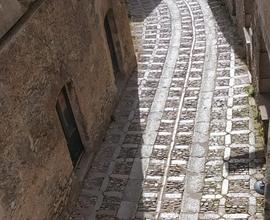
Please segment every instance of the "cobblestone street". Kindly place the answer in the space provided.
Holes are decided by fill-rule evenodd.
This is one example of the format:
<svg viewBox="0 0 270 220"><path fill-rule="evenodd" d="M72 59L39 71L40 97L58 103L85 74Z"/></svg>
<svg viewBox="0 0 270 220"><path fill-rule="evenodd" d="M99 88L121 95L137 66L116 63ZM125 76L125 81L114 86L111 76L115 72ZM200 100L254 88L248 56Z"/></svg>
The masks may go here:
<svg viewBox="0 0 270 220"><path fill-rule="evenodd" d="M104 141L87 175L78 201L71 218L75 220L146 219L188 220L207 219L263 219L263 197L256 193L253 186L256 180L264 179L264 158L261 129L257 121L258 115L256 104L252 96L251 77L244 60L242 60L243 46L221 0L129 0L128 4L131 22L131 28L137 55L138 67L129 81L116 110Z"/></svg>

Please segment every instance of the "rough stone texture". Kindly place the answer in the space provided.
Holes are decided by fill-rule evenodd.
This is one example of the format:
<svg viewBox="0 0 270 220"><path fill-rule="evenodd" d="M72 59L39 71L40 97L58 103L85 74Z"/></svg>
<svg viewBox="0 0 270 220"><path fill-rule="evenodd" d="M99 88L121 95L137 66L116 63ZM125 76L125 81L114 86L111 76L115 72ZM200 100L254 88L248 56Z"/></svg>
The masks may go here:
<svg viewBox="0 0 270 220"><path fill-rule="evenodd" d="M260 1L256 1L256 2L258 9L259 17L261 24L263 34L265 41L266 47L268 51L268 54L270 54L270 16L268 12L269 12L270 8L269 2L266 0L262 0Z"/></svg>
<svg viewBox="0 0 270 220"><path fill-rule="evenodd" d="M243 43L245 44L251 41L251 46L247 46L248 48L246 51L247 61L251 60L249 64L250 69L253 76L254 85L258 91L262 91L265 89L259 87L266 87L261 85L260 79L265 79L265 77L261 77L262 67L260 63L262 59L270 59L270 19L268 11L270 6L266 0L259 1L255 1L247 0L246 1L240 0L237 1L233 0L224 0L229 10L230 16L236 17L235 21L238 27L239 34L243 39ZM260 50L265 50L266 54L265 58L260 57ZM232 9L235 4L235 14ZM270 79L269 75L267 79Z"/></svg>
<svg viewBox="0 0 270 220"><path fill-rule="evenodd" d="M31 15L8 40L1 41L0 62L0 131L0 219L14 219L19 220L34 219L38 220L57 219L68 198L72 187L82 176L73 175L73 168L55 106L58 95L64 85L69 82L68 89L72 106L85 149L85 161L89 160L102 139L107 126L117 98L117 91L103 24L106 13L111 7L115 16L117 30L114 34L118 35L117 47L118 57L124 81L133 70L136 64L125 6L123 1L98 0L94 1L83 0L79 1L68 0L60 1L47 0L35 11ZM2 20L2 10L0 16L1 34L7 30L17 19L22 14L21 3L27 8L29 1L0 1L0 8L8 14L7 20Z"/></svg>
<svg viewBox="0 0 270 220"><path fill-rule="evenodd" d="M229 11L230 16L234 19L236 15L236 10L239 10L237 9L236 8L237 0L224 0L225 3Z"/></svg>
<svg viewBox="0 0 270 220"><path fill-rule="evenodd" d="M27 10L30 6L31 3L35 1L36 0L11 0L7 1L5 0L1 0L0 3L0 38L18 21Z"/></svg>
<svg viewBox="0 0 270 220"><path fill-rule="evenodd" d="M239 31L239 33L243 34L241 36L244 40L244 33L242 29L246 26L245 23L245 0L238 0L238 2L237 0L235 4L236 6L236 18L237 24Z"/></svg>

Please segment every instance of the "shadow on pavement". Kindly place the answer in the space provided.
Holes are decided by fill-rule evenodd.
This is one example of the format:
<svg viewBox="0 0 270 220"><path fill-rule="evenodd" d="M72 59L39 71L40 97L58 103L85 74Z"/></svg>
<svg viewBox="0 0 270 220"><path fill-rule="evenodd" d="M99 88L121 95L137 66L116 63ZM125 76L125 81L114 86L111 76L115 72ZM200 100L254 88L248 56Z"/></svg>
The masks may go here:
<svg viewBox="0 0 270 220"><path fill-rule="evenodd" d="M243 153L241 148L234 148L230 149L232 150L230 159L228 161L229 165L227 168L228 173L231 174L235 173L236 172L240 172L244 173L249 171L249 169L253 169L260 170L264 167L265 162L264 155L264 150L260 150L253 153Z"/></svg>
<svg viewBox="0 0 270 220"><path fill-rule="evenodd" d="M126 0L129 10L129 15L131 22L143 22L156 7L160 4L161 0Z"/></svg>
<svg viewBox="0 0 270 220"><path fill-rule="evenodd" d="M122 219L128 219L127 216L131 216L135 214L137 204L140 198L142 190L143 174L141 160L141 148L143 139L142 136L147 122L141 119L147 117L147 112L140 112L139 96L138 91L139 82L138 81L138 72L136 69L133 73L123 93L119 103L112 117L112 122L108 131L101 150L98 154L96 160L98 164L104 164L101 170L96 170L93 166L89 173L89 177L93 176L94 173L99 173L105 177L102 177L102 184L99 189L102 194L95 203L96 215L96 219L111 219L115 217Z"/></svg>
<svg viewBox="0 0 270 220"><path fill-rule="evenodd" d="M245 47L241 39L237 29L230 17L224 1L218 0L208 0L208 4L214 16L217 23L217 27L222 33L226 40L226 42L218 42L218 44L222 44L227 43L233 48L238 56L243 60L245 60Z"/></svg>

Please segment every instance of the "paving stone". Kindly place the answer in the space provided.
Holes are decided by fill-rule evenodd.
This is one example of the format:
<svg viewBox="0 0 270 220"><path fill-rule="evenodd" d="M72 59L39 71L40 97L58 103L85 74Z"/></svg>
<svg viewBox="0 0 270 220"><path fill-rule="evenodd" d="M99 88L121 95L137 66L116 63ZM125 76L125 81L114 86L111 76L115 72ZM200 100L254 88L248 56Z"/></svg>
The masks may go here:
<svg viewBox="0 0 270 220"><path fill-rule="evenodd" d="M136 48L138 67L130 79L114 114L114 120L109 127L106 136L82 185L82 189L70 219L179 219L183 220L212 219L263 219L263 198L255 193L253 185L257 178L262 178L265 172L263 155L255 151L258 138L254 131L255 123L251 117L255 102L248 97L247 89L250 84L248 69L239 52L240 39L228 16L222 0L126 0L129 11L131 30Z"/></svg>
<svg viewBox="0 0 270 220"><path fill-rule="evenodd" d="M132 219L134 218L136 213L137 203L135 202L130 202L122 201L117 216L119 219L123 219L127 220Z"/></svg>

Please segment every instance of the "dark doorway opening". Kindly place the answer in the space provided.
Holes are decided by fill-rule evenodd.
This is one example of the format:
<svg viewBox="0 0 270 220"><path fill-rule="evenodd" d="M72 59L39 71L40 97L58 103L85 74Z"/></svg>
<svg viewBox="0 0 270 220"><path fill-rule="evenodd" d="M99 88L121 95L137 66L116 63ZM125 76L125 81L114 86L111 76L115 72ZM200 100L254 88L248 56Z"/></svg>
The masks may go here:
<svg viewBox="0 0 270 220"><path fill-rule="evenodd" d="M232 0L232 16L234 16L235 18L236 14L236 0Z"/></svg>
<svg viewBox="0 0 270 220"><path fill-rule="evenodd" d="M250 28L251 26L252 20L252 16L254 8L254 1L252 0L245 0L244 3L245 19L245 26L246 28Z"/></svg>
<svg viewBox="0 0 270 220"><path fill-rule="evenodd" d="M116 42L118 41L116 41L114 32L116 32L116 26L114 18L113 12L111 9L107 14L104 21L104 26L106 34L107 43L109 48L111 60L113 68L115 79L117 85L120 75L120 71L117 53L118 52Z"/></svg>
<svg viewBox="0 0 270 220"><path fill-rule="evenodd" d="M265 42L261 34L260 40L260 44L259 61L259 89L260 93L269 93L270 91L270 62L268 52L266 48Z"/></svg>
<svg viewBox="0 0 270 220"><path fill-rule="evenodd" d="M66 89L65 87L64 87L58 97L56 108L64 133L67 143L70 156L74 167L76 166L82 155L84 151L84 149L80 135L78 129L73 112L71 106Z"/></svg>

